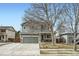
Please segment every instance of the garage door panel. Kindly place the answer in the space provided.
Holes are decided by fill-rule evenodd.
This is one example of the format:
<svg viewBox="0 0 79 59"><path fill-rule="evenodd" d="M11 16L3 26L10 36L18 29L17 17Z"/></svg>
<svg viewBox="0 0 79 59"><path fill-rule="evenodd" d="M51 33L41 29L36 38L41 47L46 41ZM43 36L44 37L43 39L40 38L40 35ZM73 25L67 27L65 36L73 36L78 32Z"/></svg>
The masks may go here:
<svg viewBox="0 0 79 59"><path fill-rule="evenodd" d="M38 37L24 37L23 39L23 43L38 43Z"/></svg>

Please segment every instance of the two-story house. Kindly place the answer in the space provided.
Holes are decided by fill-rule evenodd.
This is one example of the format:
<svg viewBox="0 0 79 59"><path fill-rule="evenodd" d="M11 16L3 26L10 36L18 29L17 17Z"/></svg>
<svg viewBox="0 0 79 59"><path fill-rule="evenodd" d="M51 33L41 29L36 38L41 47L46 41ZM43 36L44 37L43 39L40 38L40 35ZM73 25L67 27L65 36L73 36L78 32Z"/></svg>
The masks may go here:
<svg viewBox="0 0 79 59"><path fill-rule="evenodd" d="M0 42L6 42L10 41L10 42L15 40L15 29L11 26L0 26Z"/></svg>
<svg viewBox="0 0 79 59"><path fill-rule="evenodd" d="M49 28L50 24L50 22L49 24L47 20L46 22L44 21L33 20L29 20L23 23L22 24L21 37L21 42L26 43L35 43L44 42L48 42L52 41L51 36L50 26Z"/></svg>

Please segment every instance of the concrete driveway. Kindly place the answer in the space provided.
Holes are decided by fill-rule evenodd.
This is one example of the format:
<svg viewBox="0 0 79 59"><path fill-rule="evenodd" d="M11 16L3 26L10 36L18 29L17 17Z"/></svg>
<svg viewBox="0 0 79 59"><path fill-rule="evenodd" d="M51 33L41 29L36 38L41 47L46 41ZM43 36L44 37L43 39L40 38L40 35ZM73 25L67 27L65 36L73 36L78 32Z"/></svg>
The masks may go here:
<svg viewBox="0 0 79 59"><path fill-rule="evenodd" d="M38 55L36 56L40 55L40 53L39 44L32 44L20 43L11 43L6 45L0 46L0 56L35 56Z"/></svg>

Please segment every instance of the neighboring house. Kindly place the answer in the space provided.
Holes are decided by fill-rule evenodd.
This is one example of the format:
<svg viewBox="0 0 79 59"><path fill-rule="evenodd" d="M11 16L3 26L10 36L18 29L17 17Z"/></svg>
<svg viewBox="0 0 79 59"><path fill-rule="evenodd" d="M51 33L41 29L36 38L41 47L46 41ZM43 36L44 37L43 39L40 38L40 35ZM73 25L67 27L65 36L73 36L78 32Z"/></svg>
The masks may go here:
<svg viewBox="0 0 79 59"><path fill-rule="evenodd" d="M61 27L60 25L57 31L59 31L57 33L57 37L56 41L59 43L72 44L74 43L74 33L70 30L72 29L67 28L69 29L65 28L65 26L62 22ZM79 32L77 33L78 37L77 35L77 39L78 41L79 33Z"/></svg>
<svg viewBox="0 0 79 59"><path fill-rule="evenodd" d="M66 26L63 22L61 23L60 24L57 31L57 37L56 35L57 38L56 39L57 43L62 43L69 44L73 44L74 42L74 33L70 30L72 29L66 28ZM77 34L79 34L78 32Z"/></svg>
<svg viewBox="0 0 79 59"><path fill-rule="evenodd" d="M73 44L74 42L74 33L62 33L64 34L60 34L61 38L62 36L65 42L63 43L69 44ZM79 33L77 33L76 43L78 40L79 42Z"/></svg>
<svg viewBox="0 0 79 59"><path fill-rule="evenodd" d="M10 41L10 42L15 40L15 29L11 26L0 26L0 42L5 42Z"/></svg>
<svg viewBox="0 0 79 59"><path fill-rule="evenodd" d="M46 23L48 22L34 20L29 20L23 23L22 24L21 38L21 42L26 43L35 43L44 42L48 42L52 41L51 36L51 34L49 26L51 24Z"/></svg>

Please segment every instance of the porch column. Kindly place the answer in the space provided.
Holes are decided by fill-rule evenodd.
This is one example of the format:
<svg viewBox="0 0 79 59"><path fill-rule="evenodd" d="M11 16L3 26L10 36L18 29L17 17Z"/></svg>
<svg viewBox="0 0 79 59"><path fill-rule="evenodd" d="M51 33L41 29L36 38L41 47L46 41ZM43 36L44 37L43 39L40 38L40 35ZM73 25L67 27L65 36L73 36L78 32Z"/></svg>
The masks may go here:
<svg viewBox="0 0 79 59"><path fill-rule="evenodd" d="M4 42L7 41L6 35L4 35Z"/></svg>
<svg viewBox="0 0 79 59"><path fill-rule="evenodd" d="M8 41L8 38L6 34L6 41Z"/></svg>
<svg viewBox="0 0 79 59"><path fill-rule="evenodd" d="M39 35L38 42L41 43L41 33L39 33Z"/></svg>
<svg viewBox="0 0 79 59"><path fill-rule="evenodd" d="M66 38L66 44L69 44L69 39Z"/></svg>

